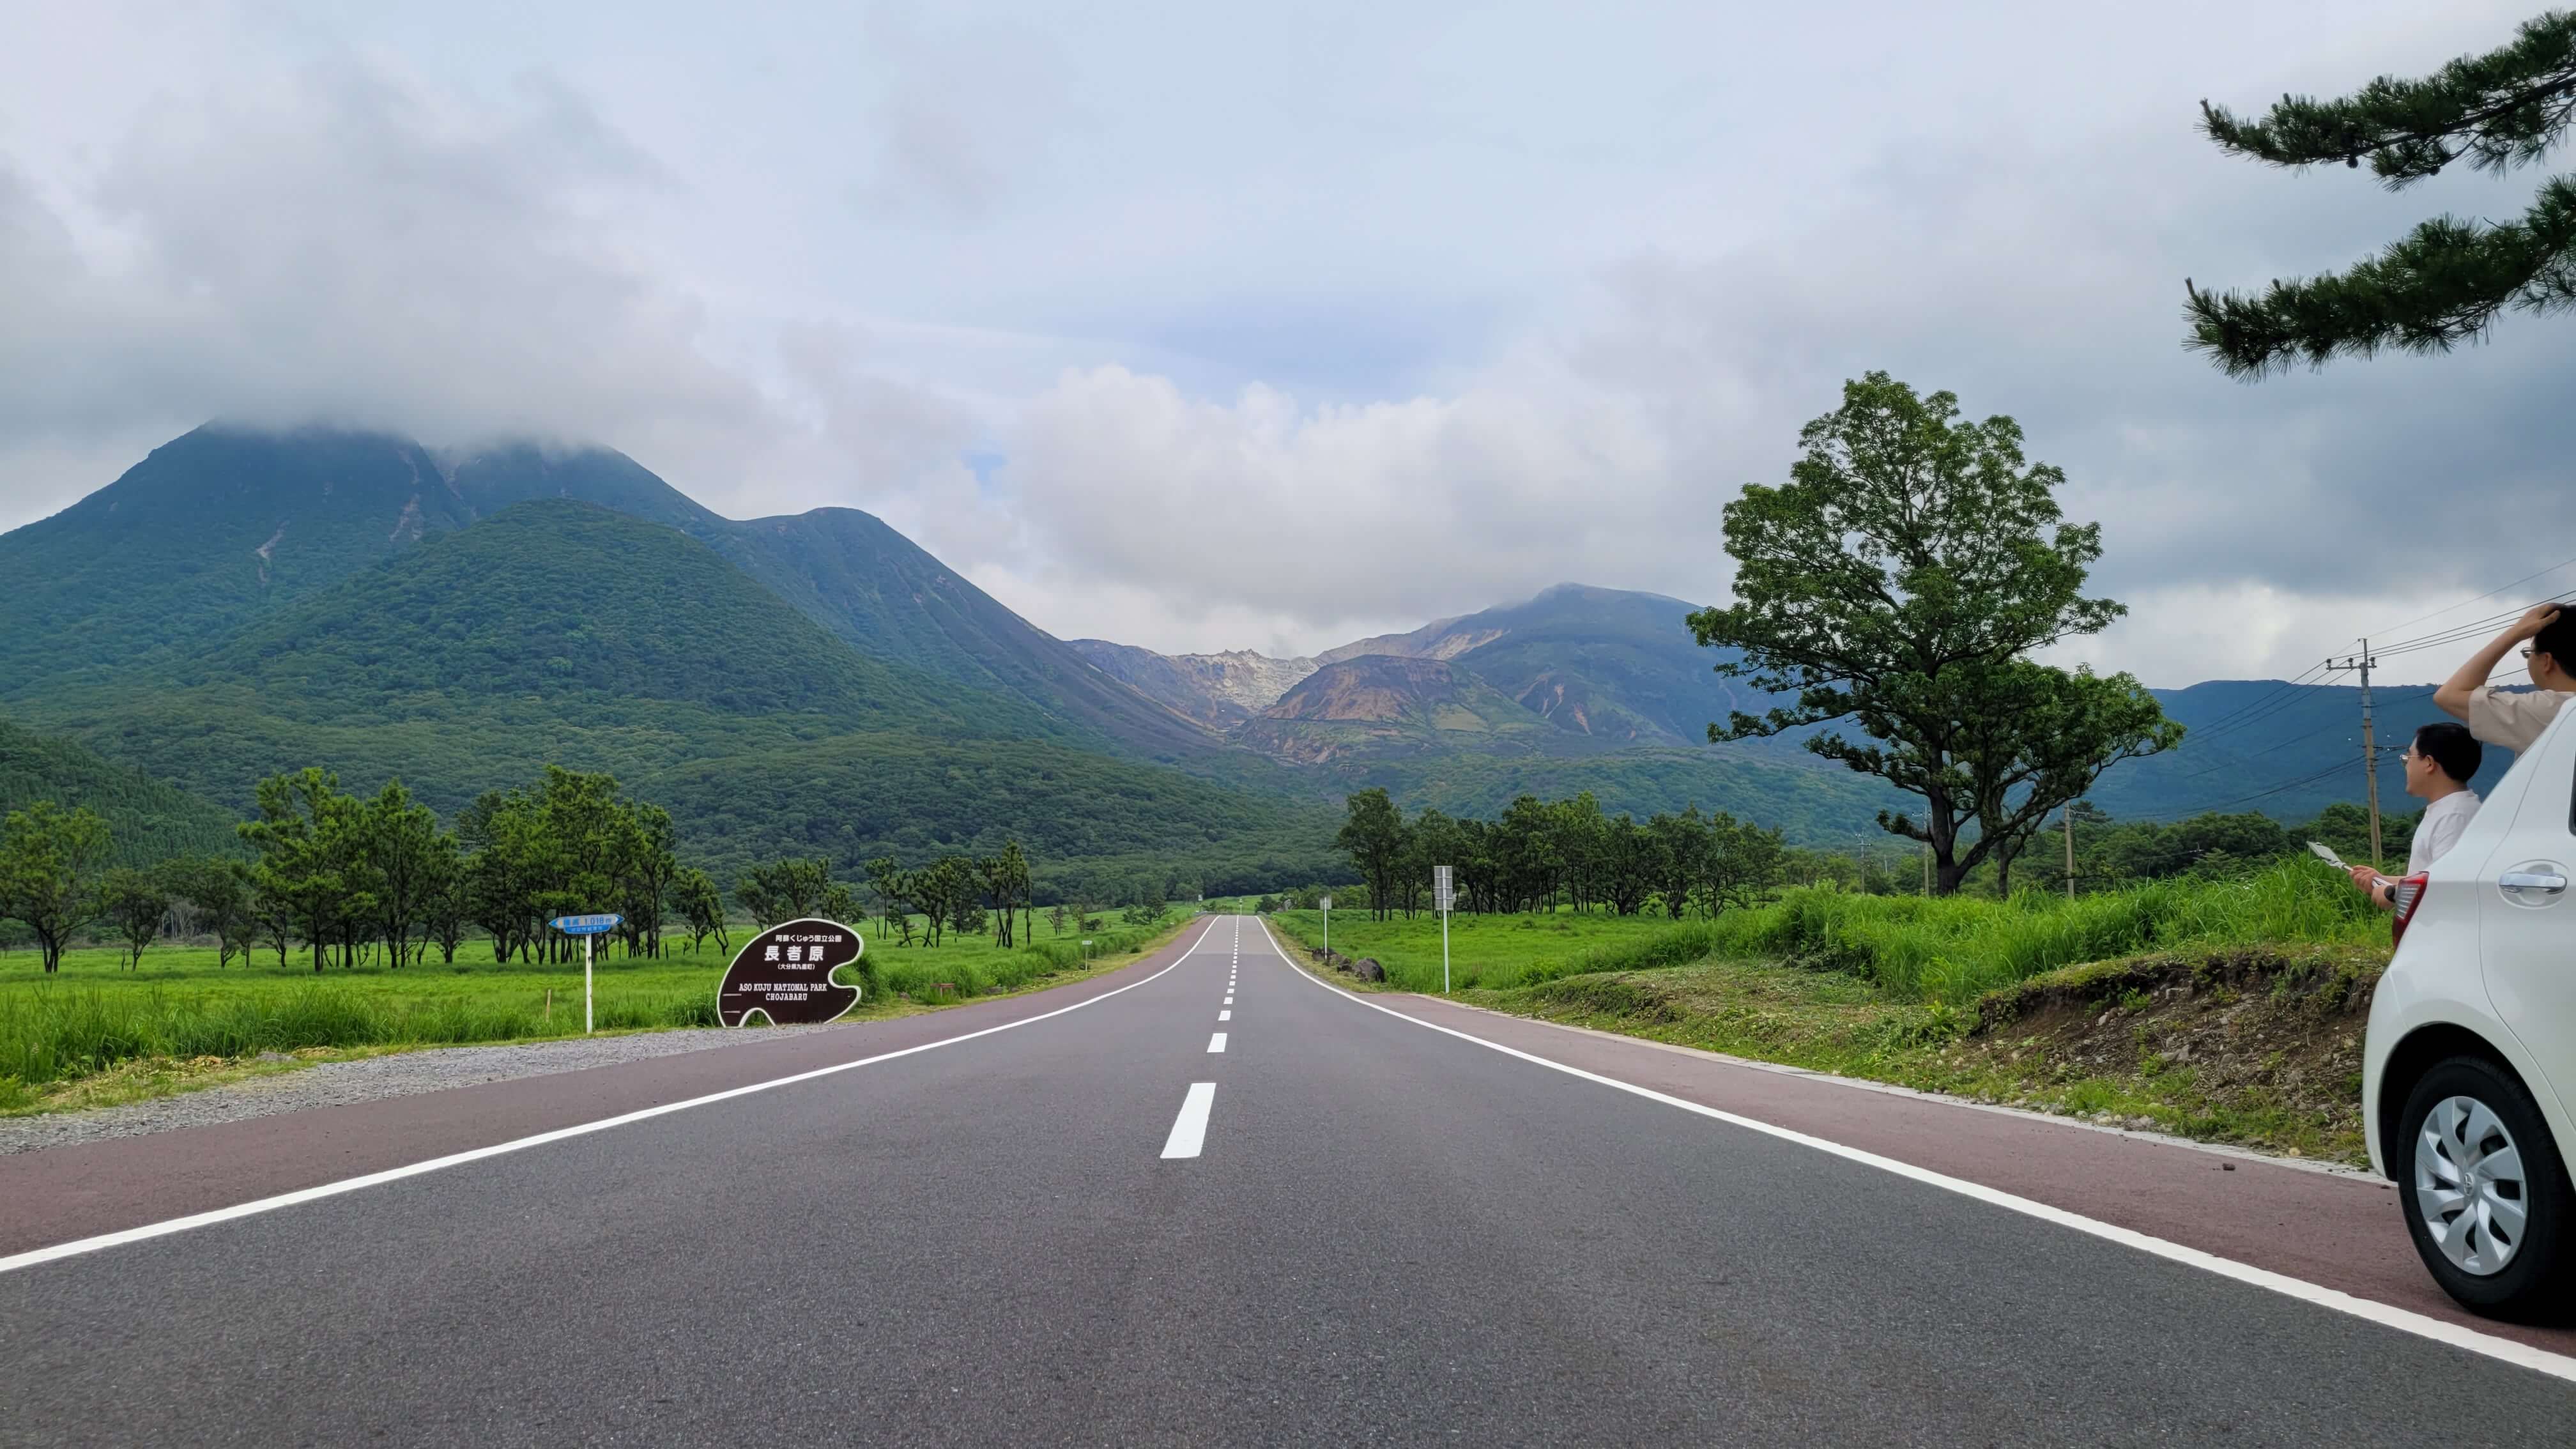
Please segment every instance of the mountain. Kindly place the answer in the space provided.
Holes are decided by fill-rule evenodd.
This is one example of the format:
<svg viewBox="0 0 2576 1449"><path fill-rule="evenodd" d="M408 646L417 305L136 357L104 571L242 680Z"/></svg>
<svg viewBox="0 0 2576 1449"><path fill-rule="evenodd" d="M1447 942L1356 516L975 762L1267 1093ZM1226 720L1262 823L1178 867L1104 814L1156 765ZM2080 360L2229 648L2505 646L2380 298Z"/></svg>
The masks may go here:
<svg viewBox="0 0 2576 1449"><path fill-rule="evenodd" d="M1304 764L1327 764L1344 758L1464 748L1483 753L1527 753L1544 747L1551 732L1541 720L1467 671L1440 659L1368 654L1322 666L1235 732L1236 741L1276 757Z"/></svg>
<svg viewBox="0 0 2576 1449"><path fill-rule="evenodd" d="M873 515L849 508L819 508L800 515L733 521L711 513L623 454L603 449L554 452L517 444L459 460L454 481L461 496L482 513L539 496L578 499L670 526L701 541L815 622L868 656L902 662L942 679L1023 700L1141 754L1169 760L1214 751L1218 742L1198 725L1100 671L1078 650L1034 627Z"/></svg>
<svg viewBox="0 0 2576 1449"><path fill-rule="evenodd" d="M108 486L50 517L0 535L0 695L13 697L67 678L101 678L133 665L183 658L207 640L220 639L268 610L407 549L429 533L464 525L474 514L426 451L407 441L317 429L281 434L247 433L209 427L163 445Z"/></svg>
<svg viewBox="0 0 2576 1449"><path fill-rule="evenodd" d="M1222 872L1295 861L1307 877L1328 868L1329 807L1280 768L1240 753L1113 681L861 513L728 524L621 456L516 449L442 462L403 440L324 431L263 435L204 429L168 446L71 510L0 537L0 563L42 586L0 592L10 667L0 680L8 711L110 769L166 782L160 813L195 795L197 824L224 840L260 776L316 762L363 791L398 775L441 812L537 776L548 763L611 771L642 796L670 804L691 857L728 874L757 855L824 850L846 864L878 850L989 849L1017 837L1039 857L1042 877L1086 861L1263 886ZM1134 738L1150 732L1220 757L1198 776L1150 762ZM1121 740L1101 723L1120 713L1149 725ZM61 769L29 788L69 794ZM1266 776L1260 791L1203 776Z"/></svg>
<svg viewBox="0 0 2576 1449"><path fill-rule="evenodd" d="M0 701L138 667L165 670L314 590L519 503L537 499L582 500L692 536L862 654L912 664L928 675L1028 703L1122 750L1171 761L1222 750L1210 733L1094 668L1078 651L1034 628L873 516L845 508L738 523L707 510L631 459L609 450L500 446L441 460L407 438L321 428L265 433L210 424L162 446L112 483L58 514L0 536L0 646Z"/></svg>
<svg viewBox="0 0 2576 1449"><path fill-rule="evenodd" d="M1299 658L1279 659L1249 651L1165 656L1143 648L1094 639L1075 639L1068 642L1095 667L1169 709L1208 728L1221 731L1238 726L1273 703L1316 668L1315 660Z"/></svg>
<svg viewBox="0 0 2576 1449"><path fill-rule="evenodd" d="M109 761L74 741L44 735L0 719L0 817L43 799L71 808L88 808L101 816L109 828L111 858L119 864L146 865L181 854L237 854L241 849L233 812L166 783L141 770Z"/></svg>

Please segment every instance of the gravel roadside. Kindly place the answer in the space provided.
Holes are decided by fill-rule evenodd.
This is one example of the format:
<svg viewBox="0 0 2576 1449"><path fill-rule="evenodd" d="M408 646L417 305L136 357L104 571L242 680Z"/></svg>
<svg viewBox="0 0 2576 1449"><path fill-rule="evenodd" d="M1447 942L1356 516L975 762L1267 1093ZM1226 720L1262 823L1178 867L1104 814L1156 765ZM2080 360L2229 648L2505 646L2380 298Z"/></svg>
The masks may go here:
<svg viewBox="0 0 2576 1449"><path fill-rule="evenodd" d="M340 1105L570 1071L708 1049L743 1048L844 1024L755 1029L697 1028L608 1037L427 1049L335 1062L163 1098L95 1110L0 1119L0 1155L220 1123L318 1107Z"/></svg>

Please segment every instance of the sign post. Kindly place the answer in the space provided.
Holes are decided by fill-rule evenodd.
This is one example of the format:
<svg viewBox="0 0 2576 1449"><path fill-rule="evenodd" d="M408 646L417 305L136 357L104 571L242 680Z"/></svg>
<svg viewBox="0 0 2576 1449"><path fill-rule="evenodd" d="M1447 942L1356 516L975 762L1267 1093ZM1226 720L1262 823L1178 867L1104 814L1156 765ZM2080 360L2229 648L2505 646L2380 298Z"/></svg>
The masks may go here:
<svg viewBox="0 0 2576 1449"><path fill-rule="evenodd" d="M1438 864L1435 868L1434 888L1435 904L1441 916L1443 947L1443 992L1447 995L1451 989L1449 933L1449 918L1454 896L1452 866Z"/></svg>
<svg viewBox="0 0 2576 1449"><path fill-rule="evenodd" d="M1323 914L1323 950L1329 957L1329 913L1332 902L1331 894L1324 894L1319 897L1319 906Z"/></svg>
<svg viewBox="0 0 2576 1449"><path fill-rule="evenodd" d="M622 923L622 917L616 914L592 914L588 915L557 917L550 922L553 927L569 935L578 935L583 941L585 980L585 1035L594 1032L594 1022L592 980L593 938L610 930Z"/></svg>

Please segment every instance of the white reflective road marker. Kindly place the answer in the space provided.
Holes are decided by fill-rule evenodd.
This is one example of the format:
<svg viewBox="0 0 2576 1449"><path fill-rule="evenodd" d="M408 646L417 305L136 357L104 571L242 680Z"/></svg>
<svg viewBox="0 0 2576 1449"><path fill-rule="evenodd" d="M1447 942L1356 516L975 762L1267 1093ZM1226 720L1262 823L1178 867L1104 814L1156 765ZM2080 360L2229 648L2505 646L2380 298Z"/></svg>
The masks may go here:
<svg viewBox="0 0 2576 1449"><path fill-rule="evenodd" d="M1218 1020L1222 1022L1230 1020L1230 1010L1221 1010L1219 1014Z"/></svg>
<svg viewBox="0 0 2576 1449"><path fill-rule="evenodd" d="M1217 1032L1212 1035L1207 1051L1211 1054L1221 1053L1226 1049L1227 1033Z"/></svg>
<svg viewBox="0 0 2576 1449"><path fill-rule="evenodd" d="M1196 1158L1201 1154L1215 1089L1214 1082L1199 1082L1191 1085L1160 1156L1164 1159Z"/></svg>

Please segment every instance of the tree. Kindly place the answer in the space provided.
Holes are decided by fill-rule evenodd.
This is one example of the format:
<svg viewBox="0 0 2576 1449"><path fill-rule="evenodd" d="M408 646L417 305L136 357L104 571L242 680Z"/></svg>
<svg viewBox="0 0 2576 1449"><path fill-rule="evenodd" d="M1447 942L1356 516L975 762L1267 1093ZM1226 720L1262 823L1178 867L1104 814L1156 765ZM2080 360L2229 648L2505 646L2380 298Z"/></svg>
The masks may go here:
<svg viewBox="0 0 2576 1449"><path fill-rule="evenodd" d="M393 967L400 968L412 952L411 935L425 914L431 894L438 887L442 836L435 813L414 801L399 780L388 782L374 799L360 807L359 852L374 888L375 925Z"/></svg>
<svg viewBox="0 0 2576 1449"><path fill-rule="evenodd" d="M1645 830L1652 846L1644 864L1652 873L1650 888L1660 896L1668 917L1678 919L1687 909L1692 889L1703 879L1713 837L1710 825L1694 804L1680 815L1658 814L1650 817Z"/></svg>
<svg viewBox="0 0 2576 1449"><path fill-rule="evenodd" d="M442 964L452 966L472 910L469 878L457 835L443 831L434 838L432 851L425 864L421 902L424 959L428 944L436 944L442 952Z"/></svg>
<svg viewBox="0 0 2576 1449"><path fill-rule="evenodd" d="M1374 787L1352 793L1346 800L1346 821L1336 836L1336 846L1350 854L1357 869L1371 886L1371 908L1375 919L1385 919L1390 913L1389 903L1396 892L1406 846L1406 829L1386 790Z"/></svg>
<svg viewBox="0 0 2576 1449"><path fill-rule="evenodd" d="M2102 629L2126 610L2113 600L2082 597L2088 566L2100 556L2099 525L2065 523L2053 493L2065 480L2057 467L2024 462L2021 429L2008 416L1961 423L1953 394L1922 396L1880 371L1845 384L1842 406L1801 430L1802 455L1784 486L1751 485L1723 510L1728 553L1737 560L1736 603L1695 612L1688 621L1701 645L1741 651L1715 668L1796 702L1709 727L1714 742L1764 736L1849 718L1864 738L1820 731L1804 747L1923 799L1922 818L1882 811L1881 828L1932 847L1937 892L1951 894L1965 874L1997 850L2018 848L2010 827L2033 799L2042 813L2113 760L2171 747L2181 732L2135 707L2153 699L2125 673L2089 683L2023 659L2029 651ZM1981 821L2003 833L1966 834Z"/></svg>
<svg viewBox="0 0 2576 1449"><path fill-rule="evenodd" d="M1739 822L1730 814L1718 811L1709 822L1707 847L1701 858L1699 885L1706 912L1713 917L1730 907L1744 907L1756 904L1780 880L1785 854L1781 833L1748 822Z"/></svg>
<svg viewBox="0 0 2576 1449"><path fill-rule="evenodd" d="M2009 896L2011 865L2036 832L2058 808L2080 798L2112 763L2172 748L2182 737L2183 727L2164 718L2156 699L2131 677L2098 678L2083 670L2069 672L2018 661L1995 674L2005 696L2001 706L1974 723L1969 747L1963 752L1975 776L1975 798L1981 843L1990 845L1999 895Z"/></svg>
<svg viewBox="0 0 2576 1449"><path fill-rule="evenodd" d="M350 879L358 832L350 827L359 804L338 789L336 775L309 766L296 774L271 776L261 780L254 791L258 818L238 826L241 837L260 853L253 871L254 886L289 920L302 925L317 975L324 969L325 943L338 937L344 941L343 966L350 963L340 925L356 911Z"/></svg>
<svg viewBox="0 0 2576 1449"><path fill-rule="evenodd" d="M217 938L219 971L237 954L247 963L259 925L247 867L238 860L205 856L185 856L167 862L159 869L163 887L168 894L185 901L195 912L198 928Z"/></svg>
<svg viewBox="0 0 2576 1449"><path fill-rule="evenodd" d="M170 895L153 873L130 867L118 867L107 872L98 888L97 909L115 931L122 944L128 969L138 968L141 954L160 934L171 907Z"/></svg>
<svg viewBox="0 0 2576 1449"><path fill-rule="evenodd" d="M781 922L812 916L823 906L826 891L831 886L829 858L784 858L752 866L738 881L734 895L762 930Z"/></svg>
<svg viewBox="0 0 2576 1449"><path fill-rule="evenodd" d="M103 821L86 806L66 811L52 801L38 800L0 821L0 916L20 920L37 938L43 973L55 973L70 936L96 918L95 874L109 852L109 834Z"/></svg>
<svg viewBox="0 0 2576 1449"><path fill-rule="evenodd" d="M713 880L704 870L692 868L681 872L675 880L673 892L675 906L687 924L692 936L691 949L694 954L710 933L716 937L720 954L730 954L725 934L725 912L721 894Z"/></svg>
<svg viewBox="0 0 2576 1449"><path fill-rule="evenodd" d="M2576 176L2544 181L2524 216L2500 222L2437 216L2346 272L2273 283L2259 295L2203 292L2186 279L2189 343L2233 376L2259 376L2302 360L2318 366L2339 355L2367 357L2387 347L2418 353L2442 352L2483 335L2505 308L2546 315L2576 307ZM2499 174L2540 161L2576 119L2576 13L2551 11L2521 25L2512 43L2484 55L2461 57L2422 81L2383 76L2342 100L2286 96L2258 120L2203 102L2203 130L2223 151L2283 167L2365 162L2391 191L2406 188L2464 160L2471 169Z"/></svg>

